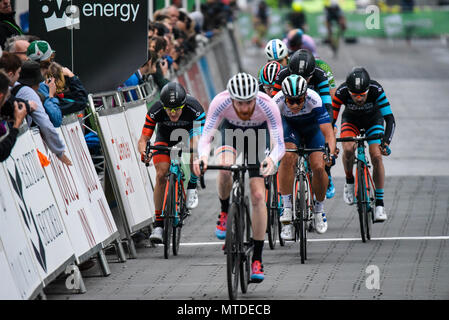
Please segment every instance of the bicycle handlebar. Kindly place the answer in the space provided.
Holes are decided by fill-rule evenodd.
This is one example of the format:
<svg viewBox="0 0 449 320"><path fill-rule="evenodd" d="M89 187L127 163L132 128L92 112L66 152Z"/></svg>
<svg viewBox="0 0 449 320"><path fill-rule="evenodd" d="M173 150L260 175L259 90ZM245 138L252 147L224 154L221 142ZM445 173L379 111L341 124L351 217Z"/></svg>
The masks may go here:
<svg viewBox="0 0 449 320"><path fill-rule="evenodd" d="M145 155L145 162L147 159L148 159L148 155L150 152L150 150L165 151L171 152L173 150L178 152L178 157L181 157L183 150L183 145L181 144L176 145L171 147L165 146L157 146L151 145L151 143L152 142L148 141L146 146ZM150 163L146 162L145 163L145 167L146 165L148 168L149 164Z"/></svg>
<svg viewBox="0 0 449 320"><path fill-rule="evenodd" d="M339 142L352 142L363 141L367 141L381 139L383 138L383 134L374 134L376 135L368 136L369 137L363 136L351 137L337 138L336 141Z"/></svg>
<svg viewBox="0 0 449 320"><path fill-rule="evenodd" d="M234 164L230 166L223 166L213 165L207 166L207 170L225 170L234 172L250 170L255 170L260 168L260 165L255 164L251 165L242 165ZM204 189L206 188L204 177L204 165L203 161L201 161L200 166L201 175L200 176L200 180L201 188ZM268 165L265 161L263 164L264 169Z"/></svg>

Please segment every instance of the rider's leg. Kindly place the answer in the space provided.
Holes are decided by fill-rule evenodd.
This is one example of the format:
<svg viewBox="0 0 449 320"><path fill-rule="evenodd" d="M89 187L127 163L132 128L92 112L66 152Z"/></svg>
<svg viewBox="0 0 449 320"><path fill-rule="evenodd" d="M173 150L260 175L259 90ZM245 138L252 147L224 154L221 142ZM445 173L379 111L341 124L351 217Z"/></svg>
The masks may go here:
<svg viewBox="0 0 449 320"><path fill-rule="evenodd" d="M325 170L325 165L322 152L314 152L310 154L309 159L310 164L313 175L312 184L312 188L315 194L316 200L319 202L323 202L325 199L326 192L328 184L328 176Z"/></svg>
<svg viewBox="0 0 449 320"><path fill-rule="evenodd" d="M343 151L343 155L342 160L345 173L346 177L346 182L350 184L354 184L353 168L355 157L355 143L353 142L344 142L342 143Z"/></svg>
<svg viewBox="0 0 449 320"><path fill-rule="evenodd" d="M293 186L296 164L298 155L294 153L290 152L286 152L281 161L278 171L280 184L279 188L280 190L281 196L291 195ZM297 149L296 144L291 142L285 142L285 149Z"/></svg>
<svg viewBox="0 0 449 320"><path fill-rule="evenodd" d="M169 157L162 155L155 155L153 158L155 164L156 174L156 181L154 189L153 196L155 208L155 222L154 227L163 227L163 220L161 217L162 208L167 180L167 174L170 168Z"/></svg>
<svg viewBox="0 0 449 320"><path fill-rule="evenodd" d="M251 200L252 206L252 217L253 235L253 239L255 240L264 241L267 225L267 210L265 200L265 188L264 179L260 177L254 177L250 179Z"/></svg>
<svg viewBox="0 0 449 320"><path fill-rule="evenodd" d="M373 178L376 190L376 206L383 206L383 195L385 176L385 169L383 164L382 155L378 143L374 143L369 145L369 150L371 161L373 165Z"/></svg>

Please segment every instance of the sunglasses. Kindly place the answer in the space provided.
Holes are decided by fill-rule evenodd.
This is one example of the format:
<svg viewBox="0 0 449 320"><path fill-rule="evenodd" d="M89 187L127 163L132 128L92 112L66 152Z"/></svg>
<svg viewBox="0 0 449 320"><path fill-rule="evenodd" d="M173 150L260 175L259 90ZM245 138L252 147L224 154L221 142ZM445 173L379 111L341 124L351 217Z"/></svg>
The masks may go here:
<svg viewBox="0 0 449 320"><path fill-rule="evenodd" d="M352 97L361 97L361 98L367 95L369 90L364 91L366 92L360 93L353 93L349 91L349 92Z"/></svg>
<svg viewBox="0 0 449 320"><path fill-rule="evenodd" d="M285 97L285 101L289 104L295 104L299 105L303 103L305 100L305 96L304 96L297 98Z"/></svg>
<svg viewBox="0 0 449 320"><path fill-rule="evenodd" d="M175 108L166 107L162 107L165 109L163 110L169 110L173 113L177 111L178 110L180 110L184 108L185 104L184 104L180 106Z"/></svg>

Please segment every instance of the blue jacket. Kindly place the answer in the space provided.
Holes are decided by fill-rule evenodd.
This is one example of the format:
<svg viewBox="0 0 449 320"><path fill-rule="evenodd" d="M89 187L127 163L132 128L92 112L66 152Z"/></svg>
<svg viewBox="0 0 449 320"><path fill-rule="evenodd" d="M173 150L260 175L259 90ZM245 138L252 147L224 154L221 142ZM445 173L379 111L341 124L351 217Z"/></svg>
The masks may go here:
<svg viewBox="0 0 449 320"><path fill-rule="evenodd" d="M39 85L38 93L39 92L44 98L43 105L54 127L60 127L62 123L62 113L60 108L59 101L57 97L50 98L49 93L49 89L48 85L43 82Z"/></svg>

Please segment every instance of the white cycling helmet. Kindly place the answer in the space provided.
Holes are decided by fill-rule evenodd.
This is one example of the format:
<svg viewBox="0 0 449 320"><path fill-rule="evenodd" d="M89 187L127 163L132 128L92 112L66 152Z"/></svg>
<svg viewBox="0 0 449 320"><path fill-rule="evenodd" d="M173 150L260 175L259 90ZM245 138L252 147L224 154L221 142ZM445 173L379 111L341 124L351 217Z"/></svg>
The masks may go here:
<svg viewBox="0 0 449 320"><path fill-rule="evenodd" d="M307 81L302 77L298 75L290 75L282 81L282 91L284 95L284 96L288 97L297 98L305 95L307 91Z"/></svg>
<svg viewBox="0 0 449 320"><path fill-rule="evenodd" d="M232 99L242 101L246 101L251 100L256 97L259 90L258 83L256 79L252 75L245 73L238 73L229 80L227 85L227 89L230 94Z"/></svg>
<svg viewBox="0 0 449 320"><path fill-rule="evenodd" d="M265 48L265 53L268 59L270 60L274 60L276 61L281 60L287 56L288 54L288 50L286 44L279 39L271 39L267 44Z"/></svg>

